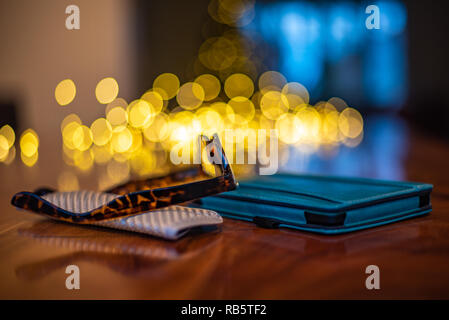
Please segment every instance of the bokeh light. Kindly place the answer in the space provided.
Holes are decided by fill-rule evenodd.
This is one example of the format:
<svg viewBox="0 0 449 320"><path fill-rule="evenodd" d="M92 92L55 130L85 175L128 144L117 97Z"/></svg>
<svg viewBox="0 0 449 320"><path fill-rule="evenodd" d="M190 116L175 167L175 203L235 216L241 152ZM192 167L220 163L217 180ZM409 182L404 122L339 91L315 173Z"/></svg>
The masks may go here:
<svg viewBox="0 0 449 320"><path fill-rule="evenodd" d="M204 100L209 101L214 99L219 95L221 88L221 84L217 77L214 76L210 74L204 74L197 77L194 82L199 84L203 89L205 94Z"/></svg>
<svg viewBox="0 0 449 320"><path fill-rule="evenodd" d="M262 74L259 78L258 85L259 85L259 89L263 94L269 91L281 91L287 83L287 81L285 77L279 72L275 71L267 71Z"/></svg>
<svg viewBox="0 0 449 320"><path fill-rule="evenodd" d="M31 129L26 129L22 134L20 139L20 143L21 153L25 156L29 158L34 156L34 155L38 153L39 141L38 137L35 131Z"/></svg>
<svg viewBox="0 0 449 320"><path fill-rule="evenodd" d="M320 148L338 150L338 146L356 147L363 139L363 118L357 110L349 107L343 99L334 96L327 101L312 102L306 87L298 82L288 82L286 76L277 71L268 69L263 56L266 52L249 26L243 30L238 28L249 24L255 17L255 0L211 0L208 7L209 16L221 25L212 32L204 29L204 42L199 46L197 56L193 58L184 76L188 82L181 83L177 75L170 73L162 73L154 79L152 86L139 97L127 101L118 97L119 85L113 77L101 79L94 90L98 101L105 105L104 114L100 114L88 124L83 124L79 116L73 113L65 117L61 124L63 159L67 165L76 167L80 174L88 172L95 166L101 167L99 186L106 187L126 179L133 175L151 175L169 170L169 153L178 143L184 146L193 145L199 134L211 135L217 133L223 138L226 129L231 129L241 139L232 143L232 150L253 151L258 145L267 144L267 140L250 141L247 136L257 135L257 129L275 129L280 140L280 162L286 162L294 147L304 153L318 152ZM30 131L28 135L22 134L20 141L21 158L26 165L33 166L38 158L39 139ZM10 126L4 126L0 131L0 161L5 164L15 157L15 133ZM76 87L71 79L60 81L55 90L55 98L60 105L68 105L76 96ZM61 190L79 189L78 178L73 172L64 170L57 179ZM294 76L289 72L289 78L302 79L303 75ZM236 168L240 172L250 172L243 168Z"/></svg>
<svg viewBox="0 0 449 320"><path fill-rule="evenodd" d="M107 113L106 117L108 121L113 127L117 127L124 126L127 124L128 120L128 114L124 108L120 107L114 107Z"/></svg>
<svg viewBox="0 0 449 320"><path fill-rule="evenodd" d="M73 150L77 147L76 146L74 142L74 134L77 129L82 125L76 121L72 121L67 124L63 127L62 132L63 140L64 144L68 149Z"/></svg>
<svg viewBox="0 0 449 320"><path fill-rule="evenodd" d="M121 131L113 132L113 133L111 141L111 144L114 151L121 153L128 151L131 147L132 146L133 138L132 134L129 129L125 127L120 130Z"/></svg>
<svg viewBox="0 0 449 320"><path fill-rule="evenodd" d="M112 159L113 154L113 150L110 144L108 144L104 146L100 146L94 145L92 148L93 155L95 163L102 164L104 164L108 162Z"/></svg>
<svg viewBox="0 0 449 320"><path fill-rule="evenodd" d="M255 114L255 109L254 105L251 100L245 97L238 96L231 99L228 103L232 109L232 113L227 116L233 123L238 124L247 123L252 120Z"/></svg>
<svg viewBox="0 0 449 320"><path fill-rule="evenodd" d="M2 161L6 159L8 155L9 151L9 147L8 140L2 135L0 135L0 161Z"/></svg>
<svg viewBox="0 0 449 320"><path fill-rule="evenodd" d="M179 89L180 83L180 82L177 76L171 73L163 73L156 78L153 83L153 90L154 90L160 94L165 100L171 99L177 95Z"/></svg>
<svg viewBox="0 0 449 320"><path fill-rule="evenodd" d="M232 27L242 27L248 25L254 18L255 14L254 5L256 0L211 0L208 7L208 11L211 17L216 21L223 24L226 24Z"/></svg>
<svg viewBox="0 0 449 320"><path fill-rule="evenodd" d="M74 153L73 160L75 165L79 170L83 172L90 171L93 167L94 161L93 154L92 150L83 151L77 150Z"/></svg>
<svg viewBox="0 0 449 320"><path fill-rule="evenodd" d="M233 64L237 57L237 49L232 41L224 37L213 37L206 40L201 46L199 50L199 59L203 65L207 68L211 70L218 71L228 68Z"/></svg>
<svg viewBox="0 0 449 320"><path fill-rule="evenodd" d="M76 114L73 113L68 115L62 120L60 127L61 128L61 132L63 132L64 129L69 123L74 122L79 124L80 126L82 123L80 117Z"/></svg>
<svg viewBox="0 0 449 320"><path fill-rule="evenodd" d="M55 98L58 104L62 106L64 106L70 104L74 99L76 95L76 87L74 82L70 79L67 79L60 81L57 85L55 89Z"/></svg>
<svg viewBox="0 0 449 320"><path fill-rule="evenodd" d="M129 123L132 127L137 128L143 128L149 126L153 120L155 113L154 108L153 110L152 104L148 103L147 101L142 99L138 99L130 103L128 107L128 115Z"/></svg>
<svg viewBox="0 0 449 320"><path fill-rule="evenodd" d="M199 122L201 127L201 133L207 136L211 136L215 133L221 133L224 129L224 124L220 115L220 114L210 107L203 107L199 109L195 112L196 118Z"/></svg>
<svg viewBox="0 0 449 320"><path fill-rule="evenodd" d="M249 159L258 146L267 145L269 139L249 139L256 136L259 129L269 130L274 129L280 141L279 160L284 163L293 151L285 146L296 148L305 154L326 150L337 152L340 145L353 148L359 145L363 139L363 118L357 110L349 107L343 99L335 97L311 105L308 89L298 82L288 82L284 75L276 71L266 71L259 76L255 65L247 56L251 41L242 42L242 38L237 32L229 31L218 37L209 38L201 47L195 66L198 72L188 77L195 80L181 84L177 76L171 73L163 73L154 80L153 85L138 98L129 103L122 98L117 98L118 86L113 78L106 78L99 82L96 91L97 99L106 106L103 114L87 125L83 124L79 116L73 113L65 117L61 124L63 143L63 160L69 166L76 167L81 175L90 172L95 165L101 168L98 185L105 188L129 178L134 175L145 176L168 172L170 168L169 155L175 148L188 147L191 158L196 147L195 143L199 133L209 136L218 133L226 150L231 147L234 154L239 150L248 153L245 159ZM10 126L4 126L0 131L0 163L10 163L15 157L14 141L16 136ZM36 134L30 133L21 137L21 159L26 165L32 166L37 162L39 141ZM78 177L71 171L63 171L57 180L61 190L79 189ZM220 16L230 14L226 11L234 6L233 0L219 0ZM227 147L225 129L231 129L238 138ZM237 166L236 172L249 173L249 169ZM252 79L258 79L256 87Z"/></svg>
<svg viewBox="0 0 449 320"><path fill-rule="evenodd" d="M149 90L142 95L141 100L143 100L150 104L153 113L156 114L162 111L167 104L166 100L164 100L162 95L158 92L153 90Z"/></svg>
<svg viewBox="0 0 449 320"><path fill-rule="evenodd" d="M237 74L233 74L227 78L224 85L224 89L227 96L231 99L238 96L249 98L251 97L254 91L254 86L253 82L250 77L244 74L240 73L235 73Z"/></svg>
<svg viewBox="0 0 449 320"><path fill-rule="evenodd" d="M93 142L98 146L103 146L109 142L112 136L112 127L108 121L104 118L99 118L94 121L91 125L90 130L91 128Z"/></svg>
<svg viewBox="0 0 449 320"><path fill-rule="evenodd" d="M278 91L267 91L262 97L260 103L260 108L265 117L269 119L274 120L278 119L278 118L289 110L289 102L285 94Z"/></svg>
<svg viewBox="0 0 449 320"><path fill-rule="evenodd" d="M155 116L151 125L145 128L143 132L146 139L153 142L160 142L165 140L169 137L170 133L169 118L165 113L160 113Z"/></svg>
<svg viewBox="0 0 449 320"><path fill-rule="evenodd" d="M114 78L110 77L107 77L99 81L99 82L96 87L95 92L96 97L98 101L102 104L107 104L113 101L117 96L119 92L119 86L117 82Z"/></svg>
<svg viewBox="0 0 449 320"><path fill-rule="evenodd" d="M340 113L338 121L339 128L343 135L349 138L355 138L360 135L363 129L363 119L358 111L352 108L346 108Z"/></svg>
<svg viewBox="0 0 449 320"><path fill-rule="evenodd" d="M16 150L15 146L12 146L9 150L7 154L7 155L2 158L0 158L0 162L1 162L6 165L12 164L15 159L16 155Z"/></svg>
<svg viewBox="0 0 449 320"><path fill-rule="evenodd" d="M295 110L305 104L309 104L309 94L307 90L302 84L295 82L291 82L286 84L285 84L283 88L282 89L282 94L287 98L289 107L290 109Z"/></svg>
<svg viewBox="0 0 449 320"><path fill-rule="evenodd" d="M192 110L200 106L203 102L205 98L205 93L203 87L197 83L193 82L188 82L181 86L177 95L177 101L179 105L183 108L188 110Z"/></svg>
<svg viewBox="0 0 449 320"><path fill-rule="evenodd" d="M331 97L327 102L327 107L331 107L328 105L330 105L338 111L341 112L348 107L347 103L342 99L338 97Z"/></svg>
<svg viewBox="0 0 449 320"><path fill-rule="evenodd" d="M93 140L92 133L89 127L88 127L84 125L80 125L74 130L72 138L73 144L76 149L80 151L85 151L89 149L92 144Z"/></svg>
<svg viewBox="0 0 449 320"><path fill-rule="evenodd" d="M37 163L38 159L38 152L36 152L31 156L26 156L22 151L21 153L21 159L24 164L29 167L32 167Z"/></svg>
<svg viewBox="0 0 449 320"><path fill-rule="evenodd" d="M292 144L298 142L302 135L303 127L301 122L296 115L290 113L286 113L279 117L279 118L276 122L276 128L278 132L279 138L283 143Z"/></svg>
<svg viewBox="0 0 449 320"><path fill-rule="evenodd" d="M12 148L15 142L15 133L12 127L8 125L4 125L0 130L0 136L2 136L7 140L8 144L8 148Z"/></svg>
<svg viewBox="0 0 449 320"><path fill-rule="evenodd" d="M301 138L304 143L319 143L319 137L321 125L321 119L320 115L316 109L312 107L308 106L304 106L297 111L296 116L299 120L303 129L302 128L301 134Z"/></svg>

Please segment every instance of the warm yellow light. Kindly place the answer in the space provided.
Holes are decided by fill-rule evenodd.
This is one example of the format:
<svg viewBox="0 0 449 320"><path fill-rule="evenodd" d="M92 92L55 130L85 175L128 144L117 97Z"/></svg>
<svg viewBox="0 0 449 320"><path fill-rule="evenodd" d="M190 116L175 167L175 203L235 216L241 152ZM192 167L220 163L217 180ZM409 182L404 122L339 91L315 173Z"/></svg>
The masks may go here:
<svg viewBox="0 0 449 320"><path fill-rule="evenodd" d="M157 142L163 141L167 139L169 137L170 133L169 119L167 115L164 113L159 113L159 114L155 116L153 121L152 124L144 129L143 133L146 139L150 141Z"/></svg>
<svg viewBox="0 0 449 320"><path fill-rule="evenodd" d="M11 164L14 160L16 155L16 150L15 146L12 146L9 150L7 155L5 156L7 157L0 158L0 162L2 162L7 165Z"/></svg>
<svg viewBox="0 0 449 320"><path fill-rule="evenodd" d="M82 124L81 120L78 115L77 115L73 113L68 115L62 120L60 127L62 133L64 129L69 123L74 122L79 124L80 125Z"/></svg>
<svg viewBox="0 0 449 320"><path fill-rule="evenodd" d="M333 113L337 112L338 115L337 109L335 107L335 106L328 102L324 101L320 101L315 104L315 106L316 110L323 116L329 113Z"/></svg>
<svg viewBox="0 0 449 320"><path fill-rule="evenodd" d="M225 123L229 121L234 118L234 112L232 108L226 103L222 102L215 102L210 106L211 108L212 109L218 113Z"/></svg>
<svg viewBox="0 0 449 320"><path fill-rule="evenodd" d="M113 132L112 138L111 140L111 144L114 151L122 153L127 151L131 148L133 141L133 136L129 129L127 128L123 128L122 130L117 132Z"/></svg>
<svg viewBox="0 0 449 320"><path fill-rule="evenodd" d="M219 113L209 107L202 107L196 111L196 117L200 123L201 127L201 133L207 136L211 136L215 133L219 133L224 130L224 126L223 122Z"/></svg>
<svg viewBox="0 0 449 320"><path fill-rule="evenodd" d="M106 115L106 117L109 123L114 127L119 127L124 126L127 124L128 120L128 114L124 108L120 107L112 107Z"/></svg>
<svg viewBox="0 0 449 320"><path fill-rule="evenodd" d="M254 85L252 80L246 75L241 73L237 73L228 77L225 82L224 87L225 92L227 96L231 99L238 96L249 98L251 97L254 91Z"/></svg>
<svg viewBox="0 0 449 320"><path fill-rule="evenodd" d="M295 82L290 82L285 85L282 89L282 94L284 94L288 100L290 109L294 110L299 106L310 103L309 102L309 94L307 90L302 84Z"/></svg>
<svg viewBox="0 0 449 320"><path fill-rule="evenodd" d="M92 133L89 127L82 125L76 128L73 134L73 146L80 151L86 151L91 146L93 141L92 134Z"/></svg>
<svg viewBox="0 0 449 320"><path fill-rule="evenodd" d="M321 119L320 115L316 109L311 107L303 107L298 110L296 114L297 117L300 121L303 128L302 135L302 140L309 143L314 142L319 142L319 135L321 127Z"/></svg>
<svg viewBox="0 0 449 320"><path fill-rule="evenodd" d="M108 145L102 146L93 146L92 149L94 160L97 164L102 164L106 163L111 160L113 151L109 144Z"/></svg>
<svg viewBox="0 0 449 320"><path fill-rule="evenodd" d="M232 108L233 112L232 114L228 114L228 118L235 124L246 124L250 122L253 118L255 114L255 109L253 104L250 100L245 97L239 97L235 97L231 99L228 103L231 108Z"/></svg>
<svg viewBox="0 0 449 320"><path fill-rule="evenodd" d="M92 150L82 151L76 150L74 156L74 163L77 168L83 171L87 171L91 169L92 168L94 163L93 154Z"/></svg>
<svg viewBox="0 0 449 320"><path fill-rule="evenodd" d="M288 99L285 95L278 91L267 91L262 97L260 103L260 108L265 117L269 119L274 120L278 119L281 115L285 114L289 109Z"/></svg>
<svg viewBox="0 0 449 320"><path fill-rule="evenodd" d="M323 142L329 144L333 144L339 142L341 138L340 135L338 124L339 117L339 113L336 111L329 111L323 114L322 115L322 124L321 129Z"/></svg>
<svg viewBox="0 0 449 320"><path fill-rule="evenodd" d="M75 132L81 125L81 124L75 121L74 121L65 125L62 132L64 145L69 149L72 150L76 148L73 138Z"/></svg>
<svg viewBox="0 0 449 320"><path fill-rule="evenodd" d="M328 104L331 104L336 110L340 112L347 108L348 108L348 106L346 102L342 99L338 97L333 97L328 100Z"/></svg>
<svg viewBox="0 0 449 320"><path fill-rule="evenodd" d="M71 172L67 171L66 171L59 174L58 179L58 191L74 191L79 189L79 184L77 176Z"/></svg>
<svg viewBox="0 0 449 320"><path fill-rule="evenodd" d="M269 132L269 130L274 129L275 125L275 122L272 120L268 118L262 114L260 114L259 119L259 123L260 129L264 129L268 131L266 132Z"/></svg>
<svg viewBox="0 0 449 320"><path fill-rule="evenodd" d="M121 107L121 108L126 110L128 106L128 104L126 100L122 98L116 98L106 106L105 111L105 115L107 115L110 111L116 107Z"/></svg>
<svg viewBox="0 0 449 320"><path fill-rule="evenodd" d="M280 73L275 71L267 71L262 74L259 79L258 83L259 85L259 89L262 93L263 94L269 91L281 91L287 82L286 78Z"/></svg>
<svg viewBox="0 0 449 320"><path fill-rule="evenodd" d="M74 83L71 79L65 79L58 83L58 84L55 89L55 98L58 104L62 106L68 105L70 103L74 100L76 93L76 87Z"/></svg>
<svg viewBox="0 0 449 320"><path fill-rule="evenodd" d="M194 82L199 84L204 90L205 94L204 100L209 101L214 99L219 95L221 88L221 84L219 80L214 76L210 74L203 74L196 78Z"/></svg>
<svg viewBox="0 0 449 320"><path fill-rule="evenodd" d="M66 164L70 166L74 166L74 162L73 161L75 150L73 149L69 149L64 142L63 147L63 160Z"/></svg>
<svg viewBox="0 0 449 320"><path fill-rule="evenodd" d="M298 142L301 137L303 128L301 122L296 115L290 113L286 113L279 117L279 118L276 122L275 126L277 130L279 135L279 139L285 143L290 144Z"/></svg>
<svg viewBox="0 0 449 320"><path fill-rule="evenodd" d="M162 111L164 107L165 107L167 103L163 98L163 97L159 92L152 90L146 92L142 95L141 100L143 100L147 102L151 105L153 112L156 114Z"/></svg>
<svg viewBox="0 0 449 320"><path fill-rule="evenodd" d="M9 146L7 138L0 134L0 161L2 162L7 158L9 151Z"/></svg>
<svg viewBox="0 0 449 320"><path fill-rule="evenodd" d="M36 151L33 155L29 156L25 155L22 151L21 154L21 159L24 164L29 167L33 167L36 163L38 159L38 152Z"/></svg>
<svg viewBox="0 0 449 320"><path fill-rule="evenodd" d="M134 101L129 105L128 110L128 117L130 125L136 128L143 128L151 124L155 113L152 107L147 101L140 99Z"/></svg>
<svg viewBox="0 0 449 320"><path fill-rule="evenodd" d="M128 150L129 153L134 153L141 149L141 148L143 144L142 132L140 130L134 129L130 129L130 131L132 135L132 142L131 146Z"/></svg>
<svg viewBox="0 0 449 320"><path fill-rule="evenodd" d="M175 97L178 92L180 84L180 82L178 78L175 74L169 73L163 73L156 78L153 83L153 90L154 90L161 94L162 97L166 100L173 99L171 98ZM159 90L157 89L161 89L161 91ZM166 95L166 97L163 96Z"/></svg>
<svg viewBox="0 0 449 320"><path fill-rule="evenodd" d="M260 102L263 95L260 91L256 91L251 98L251 100L255 106L256 108L260 107Z"/></svg>
<svg viewBox="0 0 449 320"><path fill-rule="evenodd" d="M200 46L198 58L203 65L211 70L217 71L227 69L233 64L237 57L237 49L233 42L228 39L224 37L213 37L208 39Z"/></svg>
<svg viewBox="0 0 449 320"><path fill-rule="evenodd" d="M201 132L201 126L199 122L193 113L189 111L183 111L170 115L170 140L173 142L187 142L197 138L197 137Z"/></svg>
<svg viewBox="0 0 449 320"><path fill-rule="evenodd" d="M20 141L21 153L27 157L31 157L36 153L37 153L39 145L39 140L37 135L35 131L31 129L27 129L22 135L20 139Z"/></svg>
<svg viewBox="0 0 449 320"><path fill-rule="evenodd" d="M109 122L105 119L103 118L99 118L92 123L90 129L91 129L93 142L98 146L102 146L108 143L110 140L112 136L112 127Z"/></svg>
<svg viewBox="0 0 449 320"><path fill-rule="evenodd" d="M156 163L154 155L152 152L145 148L141 148L137 153L132 156L129 162L130 162L130 166L133 171L137 174L141 176L144 176L149 175L153 173L156 166Z"/></svg>
<svg viewBox="0 0 449 320"><path fill-rule="evenodd" d="M352 108L345 108L340 114L338 121L339 128L343 135L349 138L355 138L360 135L363 129L363 119L359 112Z"/></svg>
<svg viewBox="0 0 449 320"><path fill-rule="evenodd" d="M113 153L113 160L117 161L118 162L127 162L130 158L132 155L132 151L131 153L129 148L126 152L121 153L117 152Z"/></svg>
<svg viewBox="0 0 449 320"><path fill-rule="evenodd" d="M220 23L229 25L235 27L241 27L246 25L250 23L253 19L255 15L254 4L255 0L213 0L209 2L208 11L212 18Z"/></svg>
<svg viewBox="0 0 449 320"><path fill-rule="evenodd" d="M201 85L197 83L193 82L188 82L181 86L177 95L177 101L181 107L188 110L192 110L200 106L204 100L205 96L205 92Z"/></svg>
<svg viewBox="0 0 449 320"><path fill-rule="evenodd" d="M0 135L4 136L8 142L8 145L10 149L14 144L15 140L15 133L11 126L7 125L4 125L0 130Z"/></svg>
<svg viewBox="0 0 449 320"><path fill-rule="evenodd" d="M101 80L97 85L95 91L96 97L99 102L103 104L107 104L113 101L117 96L119 91L119 87L117 82L114 78L110 77Z"/></svg>

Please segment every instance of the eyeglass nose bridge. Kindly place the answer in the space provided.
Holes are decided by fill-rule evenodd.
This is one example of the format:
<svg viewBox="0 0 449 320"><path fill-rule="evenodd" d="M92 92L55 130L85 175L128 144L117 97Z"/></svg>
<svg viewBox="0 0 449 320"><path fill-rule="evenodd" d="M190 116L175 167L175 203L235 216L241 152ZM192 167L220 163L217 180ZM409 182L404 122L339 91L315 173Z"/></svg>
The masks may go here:
<svg viewBox="0 0 449 320"><path fill-rule="evenodd" d="M216 133L210 138L204 135L199 135L199 141L206 144L205 145L206 152L209 162L215 165L215 166L219 166L220 170L221 171L219 175L229 175L233 177L233 172L221 143L219 137L217 133Z"/></svg>

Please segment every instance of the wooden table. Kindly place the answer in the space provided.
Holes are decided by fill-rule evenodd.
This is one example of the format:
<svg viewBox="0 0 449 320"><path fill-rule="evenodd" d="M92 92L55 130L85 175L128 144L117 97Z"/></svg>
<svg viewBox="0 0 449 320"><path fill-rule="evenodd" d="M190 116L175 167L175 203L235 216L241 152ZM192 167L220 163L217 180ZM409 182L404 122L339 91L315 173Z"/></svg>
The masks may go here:
<svg viewBox="0 0 449 320"><path fill-rule="evenodd" d="M282 299L321 298L449 298L449 145L433 138L411 134L408 156L403 164L407 180L420 181L434 184L435 188L432 195L433 211L430 215L376 228L338 236L323 236L299 231L262 229L250 223L226 219L217 231L190 235L176 242L160 240L155 238L91 227L81 227L52 221L17 210L10 205L11 196L17 191L30 190L43 184L55 185L54 172L60 169L59 152L51 148L44 150L38 168L26 168L20 162L9 166L0 165L1 186L0 199L0 298L79 299ZM366 290L365 285L365 267L372 264L379 266L381 290ZM81 290L66 290L66 267L71 264L79 265L81 281Z"/></svg>

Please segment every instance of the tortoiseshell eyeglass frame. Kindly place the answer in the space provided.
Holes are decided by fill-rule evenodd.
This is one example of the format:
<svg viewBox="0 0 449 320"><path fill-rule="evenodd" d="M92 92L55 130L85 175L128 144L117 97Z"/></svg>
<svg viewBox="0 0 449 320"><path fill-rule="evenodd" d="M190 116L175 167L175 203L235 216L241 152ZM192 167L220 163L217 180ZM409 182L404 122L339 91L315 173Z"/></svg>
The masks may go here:
<svg viewBox="0 0 449 320"><path fill-rule="evenodd" d="M218 164L214 162L215 171L221 174L210 179L200 164L198 168L179 171L163 177L153 178L128 182L112 188L104 192L116 194L121 196L100 207L87 212L75 213L65 210L47 201L41 197L45 194L56 191L48 188L39 189L34 192L21 192L14 195L11 201L12 205L55 219L80 224L88 224L94 222L127 217L177 204L189 202L204 197L236 189L237 185L231 168L217 134L210 139L205 136L199 136L201 151L205 146L213 154L218 153L220 160ZM204 180L194 181L199 179L204 178Z"/></svg>

